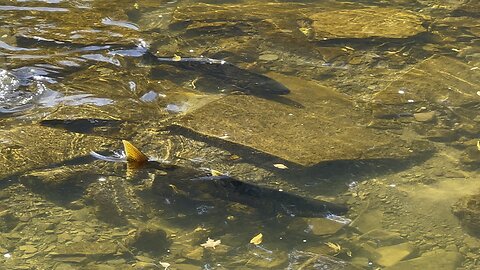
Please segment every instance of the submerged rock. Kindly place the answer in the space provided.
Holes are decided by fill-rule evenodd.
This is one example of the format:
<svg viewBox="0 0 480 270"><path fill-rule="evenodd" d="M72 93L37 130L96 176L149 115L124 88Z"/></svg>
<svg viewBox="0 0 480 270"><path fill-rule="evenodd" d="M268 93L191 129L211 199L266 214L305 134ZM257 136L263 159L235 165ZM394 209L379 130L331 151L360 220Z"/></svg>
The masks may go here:
<svg viewBox="0 0 480 270"><path fill-rule="evenodd" d="M139 227L134 236L127 241L129 246L133 247L138 250L154 253L161 253L165 251L169 246L169 242L166 232L159 226L153 223L148 223Z"/></svg>
<svg viewBox="0 0 480 270"><path fill-rule="evenodd" d="M249 4L226 4L218 5L201 3L185 5L178 7L174 13L172 23L175 24L185 23L188 29L199 32L208 30L212 33L218 33L222 30L227 30L222 35L227 35L232 32L237 35L246 34L254 29L258 30L266 26L270 28L279 28L285 30L289 29L292 30L296 27L295 19L302 18L302 12L309 12L310 6L300 3L275 3L258 2ZM273 12L276 16L271 16Z"/></svg>
<svg viewBox="0 0 480 270"><path fill-rule="evenodd" d="M288 87L292 92L287 96L268 99L251 96L230 95L209 104L190 113L178 120L174 126L180 132L191 134L192 130L198 136L215 138L252 149L304 166L311 166L320 162L336 160L402 158L408 157L425 149L417 149L412 153L408 145L392 135L378 133L362 124L366 116L354 110L355 104L344 95L338 93L334 90L323 86L314 81L308 81L304 79L277 74L270 74L271 77Z"/></svg>
<svg viewBox="0 0 480 270"><path fill-rule="evenodd" d="M385 267L392 266L396 264L400 261L409 256L415 250L413 245L407 243L400 244L391 246L387 246L376 249L376 251L379 255L379 257L375 258L375 262Z"/></svg>
<svg viewBox="0 0 480 270"><path fill-rule="evenodd" d="M326 269L333 270L353 270L360 269L353 265L340 259L334 257L307 252L295 250L288 255L289 259L288 269L313 269L318 270Z"/></svg>
<svg viewBox="0 0 480 270"><path fill-rule="evenodd" d="M454 141L460 132L452 130L465 125L471 126L478 131L479 125L474 120L476 115L471 113L480 101L480 97L477 93L480 89L479 83L480 75L473 67L453 58L444 56L433 56L419 63L408 70L398 79L392 82L384 89L376 94L373 99L373 110L376 115L395 115L399 116L407 114L413 115L416 120L422 122L438 122L443 125L436 129L426 125L419 126L417 132L434 141ZM425 108L432 111L426 113L415 113ZM454 121L463 125L450 124Z"/></svg>
<svg viewBox="0 0 480 270"><path fill-rule="evenodd" d="M468 196L462 198L453 205L452 208L453 213L459 218L464 226L471 232L475 234L480 236L479 231L480 233L480 193Z"/></svg>
<svg viewBox="0 0 480 270"><path fill-rule="evenodd" d="M375 103L387 105L397 105L427 102L436 103L440 105L460 106L480 101L480 96L476 94L480 87L477 82L480 80L480 74L469 65L450 57L442 56L433 56L421 62L406 72L402 77L388 85L385 89L379 92L374 98Z"/></svg>
<svg viewBox="0 0 480 270"><path fill-rule="evenodd" d="M336 233L342 229L342 228L348 224L333 221L326 218L302 218L293 220L289 225L288 228L294 231L303 231L312 233L314 235L331 235Z"/></svg>
<svg viewBox="0 0 480 270"><path fill-rule="evenodd" d="M317 13L309 17L313 21L311 27L314 33L314 38L318 40L358 38L405 38L414 36L421 33L426 32L426 30L423 26L424 18L416 13L400 9L390 8L371 7L360 9L344 9Z"/></svg>
<svg viewBox="0 0 480 270"><path fill-rule="evenodd" d="M68 133L62 130L39 126L34 125L18 125L7 130L0 131L0 138L3 142L0 146L0 167L4 169L0 173L0 180L9 175L15 175L30 170L40 168L44 168L53 164L58 164L76 159L80 161L82 156L89 156L89 152L103 147L112 149L114 145L119 142L100 137L84 135L80 136L78 134Z"/></svg>
<svg viewBox="0 0 480 270"><path fill-rule="evenodd" d="M382 229L375 229L373 230L363 234L358 238L361 240L368 241L372 241L376 243L380 246L388 246L402 243L404 240L400 233L396 232L387 231Z"/></svg>
<svg viewBox="0 0 480 270"><path fill-rule="evenodd" d="M81 260L83 258L97 259L113 255L120 251L119 247L114 243L106 241L100 241L96 242L75 242L68 244L58 246L49 254L56 259L66 261L61 258L68 260L68 258L77 258Z"/></svg>
<svg viewBox="0 0 480 270"><path fill-rule="evenodd" d="M456 269L459 264L461 259L461 255L456 252L449 252L440 250L436 250L431 252L425 253L420 257L405 261L400 262L392 266L385 268L385 270L401 270L405 269L416 270L433 269L452 270Z"/></svg>
<svg viewBox="0 0 480 270"><path fill-rule="evenodd" d="M93 184L89 187L87 196L92 202L95 207L95 211L97 218L106 222L116 224L126 224L129 217L137 218L145 213L143 205L135 191L129 183L127 183L125 179L120 177L110 176L99 182Z"/></svg>
<svg viewBox="0 0 480 270"><path fill-rule="evenodd" d="M20 221L19 218L8 210L5 210L0 208L0 232L4 233L9 232L17 226Z"/></svg>
<svg viewBox="0 0 480 270"><path fill-rule="evenodd" d="M257 247L251 251L250 258L246 263L246 266L250 267L254 269L281 269L287 262L287 254L280 252L276 252L272 253L270 250L262 249Z"/></svg>
<svg viewBox="0 0 480 270"><path fill-rule="evenodd" d="M480 165L480 151L477 146L468 146L460 158L460 161L467 166L474 170L478 169Z"/></svg>
<svg viewBox="0 0 480 270"><path fill-rule="evenodd" d="M436 112L434 111L430 111L432 112L428 112L414 113L413 116L414 117L416 121L421 122L430 122L434 120L436 115Z"/></svg>

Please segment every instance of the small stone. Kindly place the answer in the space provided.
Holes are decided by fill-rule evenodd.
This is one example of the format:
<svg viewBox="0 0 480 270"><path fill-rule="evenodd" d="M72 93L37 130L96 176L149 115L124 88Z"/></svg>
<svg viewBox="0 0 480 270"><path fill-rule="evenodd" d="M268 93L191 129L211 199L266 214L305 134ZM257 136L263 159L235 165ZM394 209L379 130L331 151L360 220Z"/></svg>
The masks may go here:
<svg viewBox="0 0 480 270"><path fill-rule="evenodd" d="M78 235L74 237L73 237L72 241L75 242L81 242L83 239L83 237L79 235Z"/></svg>
<svg viewBox="0 0 480 270"><path fill-rule="evenodd" d="M272 256L272 254L265 256L265 254L260 254L263 252L261 251L257 251L259 252L252 256L252 258L247 261L246 265L255 269L282 269L281 265L283 265L287 262L288 256L285 255L287 254L281 254L281 252L275 255L277 256Z"/></svg>
<svg viewBox="0 0 480 270"><path fill-rule="evenodd" d="M73 270L77 269L77 268L69 264L64 263L60 263L56 265L54 269L57 270Z"/></svg>
<svg viewBox="0 0 480 270"><path fill-rule="evenodd" d="M307 220L308 227L314 235L329 235L334 234L344 227L346 224L338 222L323 218L311 218Z"/></svg>
<svg viewBox="0 0 480 270"><path fill-rule="evenodd" d="M117 267L106 264L96 264L94 268L90 268L93 270L114 270L118 269Z"/></svg>
<svg viewBox="0 0 480 270"><path fill-rule="evenodd" d="M274 61L279 59L279 56L275 54L263 54L259 56L259 60L266 61Z"/></svg>
<svg viewBox="0 0 480 270"><path fill-rule="evenodd" d="M60 245L55 248L54 252L50 253L50 255L57 257L79 256L84 257L88 257L105 256L115 254L119 251L118 247L115 243L106 241L91 242L93 243L85 242L74 242L68 245Z"/></svg>
<svg viewBox="0 0 480 270"><path fill-rule="evenodd" d="M106 261L106 263L108 263L110 265L123 265L127 263L127 261L126 260L122 258L117 258L119 259L114 259Z"/></svg>
<svg viewBox="0 0 480 270"><path fill-rule="evenodd" d="M62 242L70 241L73 237L73 236L67 233L62 233L57 235L58 239L58 242L64 243Z"/></svg>
<svg viewBox="0 0 480 270"><path fill-rule="evenodd" d="M458 249L456 245L454 244L450 244L444 249L447 251L458 252Z"/></svg>
<svg viewBox="0 0 480 270"><path fill-rule="evenodd" d="M430 122L434 120L436 116L436 112L434 111L430 111L432 112L428 112L414 113L413 115L415 119L416 120L420 122Z"/></svg>
<svg viewBox="0 0 480 270"><path fill-rule="evenodd" d="M33 253L37 252L37 248L35 246L31 245L23 245L18 248L26 253Z"/></svg>
<svg viewBox="0 0 480 270"><path fill-rule="evenodd" d="M190 264L175 264L175 269L180 270L200 270L203 269L199 266L194 265Z"/></svg>
<svg viewBox="0 0 480 270"><path fill-rule="evenodd" d="M7 192L2 190L1 192L0 190L0 200L6 199L10 197L10 194Z"/></svg>
<svg viewBox="0 0 480 270"><path fill-rule="evenodd" d="M139 256L135 256L135 257L138 261L151 263L155 262L155 260L149 257L138 255Z"/></svg>
<svg viewBox="0 0 480 270"><path fill-rule="evenodd" d="M358 218L353 222L352 222L351 226L355 227L360 231L366 233L372 230L377 229L379 228L384 215L380 210L374 210L366 211Z"/></svg>
<svg viewBox="0 0 480 270"><path fill-rule="evenodd" d="M94 233L95 231L95 229L87 227L88 228L84 228L84 231L87 233Z"/></svg>
<svg viewBox="0 0 480 270"><path fill-rule="evenodd" d="M404 243L396 245L383 247L376 249L376 251L380 256L379 258L375 258L375 262L383 266L387 267L392 266L396 264L400 261L407 257L414 251L414 247L408 243Z"/></svg>
<svg viewBox="0 0 480 270"><path fill-rule="evenodd" d="M149 223L144 226L139 228L133 237L129 239L128 244L136 248L136 249L148 252L158 253L164 251L169 245L169 241L168 241L166 232L154 223Z"/></svg>
<svg viewBox="0 0 480 270"><path fill-rule="evenodd" d="M37 225L37 229L41 231L52 230L55 228L55 224L53 223L40 223Z"/></svg>
<svg viewBox="0 0 480 270"><path fill-rule="evenodd" d="M49 246L43 250L43 252L47 252L47 253L53 250L53 248L54 250L56 246L52 246L54 245L50 246Z"/></svg>
<svg viewBox="0 0 480 270"><path fill-rule="evenodd" d="M351 261L352 264L360 267L365 268L369 266L370 260L368 258L364 257L353 257Z"/></svg>
<svg viewBox="0 0 480 270"><path fill-rule="evenodd" d="M374 241L380 245L381 246L386 246L398 244L402 243L404 240L402 236L398 233L396 232L392 232L381 229L376 229L371 231L370 231L360 236L360 240L370 240Z"/></svg>
<svg viewBox="0 0 480 270"><path fill-rule="evenodd" d="M193 260L200 261L203 257L205 249L202 247L197 247L193 249L188 249L185 251L181 253L183 253L183 257Z"/></svg>
<svg viewBox="0 0 480 270"><path fill-rule="evenodd" d="M140 261L136 263L135 262L134 269L142 270L153 269L159 269L155 263L152 263Z"/></svg>
<svg viewBox="0 0 480 270"><path fill-rule="evenodd" d="M85 261L86 261L87 258L84 256L66 256L62 257L55 257L54 260L62 262L73 263L81 263Z"/></svg>

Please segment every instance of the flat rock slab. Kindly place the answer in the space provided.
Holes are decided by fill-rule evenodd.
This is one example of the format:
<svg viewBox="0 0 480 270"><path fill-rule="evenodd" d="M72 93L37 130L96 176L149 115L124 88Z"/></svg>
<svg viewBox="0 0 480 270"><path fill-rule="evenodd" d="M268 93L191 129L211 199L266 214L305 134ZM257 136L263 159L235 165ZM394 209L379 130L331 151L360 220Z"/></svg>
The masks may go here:
<svg viewBox="0 0 480 270"><path fill-rule="evenodd" d="M374 260L378 264L386 267L395 265L400 261L409 256L416 249L411 244L407 243L403 243L397 245L381 247L376 250L380 256Z"/></svg>
<svg viewBox="0 0 480 270"><path fill-rule="evenodd" d="M427 102L440 103L454 107L475 102L480 102L480 95L476 92L480 91L480 70L466 64L453 58L444 56L433 56L416 65L380 92L374 98L374 102L378 104L389 105L397 105Z"/></svg>
<svg viewBox="0 0 480 270"><path fill-rule="evenodd" d="M450 252L444 251L438 250L440 251L434 251L423 254L421 257L405 261L400 262L390 267L385 268L385 270L404 270L402 269L416 270L433 269L452 270L457 269L461 259L461 255L456 252Z"/></svg>
<svg viewBox="0 0 480 270"><path fill-rule="evenodd" d="M309 9L308 5L300 3L269 3L257 2L259 3L245 4L220 4L222 5L199 3L180 6L175 10L172 22L191 21L205 21L209 22L216 21L251 21L286 20L285 16L300 16L301 12L305 12ZM275 17L271 15L275 13ZM294 19L299 17L293 17Z"/></svg>
<svg viewBox="0 0 480 270"><path fill-rule="evenodd" d="M319 12L309 17L312 21L311 27L314 33L314 38L318 40L338 39L353 38L357 39L372 38L408 38L427 31L422 25L425 18L415 13L400 9L372 7L371 8L355 9L346 9L333 11Z"/></svg>
<svg viewBox="0 0 480 270"><path fill-rule="evenodd" d="M89 256L98 257L115 254L119 248L115 243L109 242L103 241L105 242L76 242L69 245L61 245L54 249L49 255L57 257L68 256Z"/></svg>
<svg viewBox="0 0 480 270"><path fill-rule="evenodd" d="M211 103L185 115L175 123L173 127L180 127L201 136L219 139L247 147L302 166L311 166L325 161L340 160L402 158L412 154L407 145L394 136L382 133L366 128L365 120L363 114L355 110L355 104L349 100L347 96L338 93L332 89L322 86L314 81L308 81L304 79L277 74L269 74L270 77L282 83L290 89L291 93L275 101L248 95L230 95Z"/></svg>

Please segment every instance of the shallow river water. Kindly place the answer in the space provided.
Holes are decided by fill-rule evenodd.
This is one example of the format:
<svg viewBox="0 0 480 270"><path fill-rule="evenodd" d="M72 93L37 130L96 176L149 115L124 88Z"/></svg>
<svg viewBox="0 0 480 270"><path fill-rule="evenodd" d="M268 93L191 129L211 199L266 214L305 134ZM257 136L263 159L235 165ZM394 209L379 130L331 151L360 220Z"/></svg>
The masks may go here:
<svg viewBox="0 0 480 270"><path fill-rule="evenodd" d="M480 2L471 0L312 1L188 0L157 1L51 0L0 0L0 269L352 269L480 269ZM129 140L151 160L145 165L125 161L122 140Z"/></svg>

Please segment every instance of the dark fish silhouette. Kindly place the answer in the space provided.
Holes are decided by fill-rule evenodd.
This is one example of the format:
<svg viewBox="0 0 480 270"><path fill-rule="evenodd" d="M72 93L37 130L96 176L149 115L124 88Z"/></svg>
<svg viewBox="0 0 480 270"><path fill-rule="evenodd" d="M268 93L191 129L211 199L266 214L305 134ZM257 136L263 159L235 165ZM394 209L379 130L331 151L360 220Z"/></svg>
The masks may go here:
<svg viewBox="0 0 480 270"><path fill-rule="evenodd" d="M146 52L144 58L147 62L161 64L167 64L179 68L191 71L199 72L203 75L214 78L221 81L225 84L230 85L243 92L249 94L261 96L276 95L285 95L291 92L290 90L282 84L264 75L249 71L238 67L226 61L203 57L196 58L168 57L157 57L150 52Z"/></svg>
<svg viewBox="0 0 480 270"><path fill-rule="evenodd" d="M226 175L222 175L216 171L202 170L165 163L150 161L147 156L127 141L123 141L125 152L125 159L130 169L138 169L142 167L150 167L164 172L157 175L152 186L155 192L167 197L177 196L200 201L219 199L226 201L235 202L249 206L269 214L275 214L282 213L290 216L309 217L324 217L330 214L339 215L345 214L349 209L345 206L321 200L307 198L294 194L275 189L260 186L235 179ZM102 158L99 154L93 153L94 156ZM105 159L111 161L111 159Z"/></svg>
<svg viewBox="0 0 480 270"><path fill-rule="evenodd" d="M227 61L203 57L182 58L177 56L171 57L158 57L148 50L147 45L143 43L136 45L107 44L99 45L92 45L78 44L67 41L54 40L23 36L17 36L17 43L26 48L30 48L38 46L44 46L66 48L72 49L71 53L88 52L86 53L107 51L109 55L118 55L126 57L141 57L148 64L167 64L182 69L199 73L206 77L215 79L233 87L244 93L260 96L285 95L291 91L282 84L264 75L243 69Z"/></svg>
<svg viewBox="0 0 480 270"><path fill-rule="evenodd" d="M62 128L69 131L78 133L89 134L95 131L102 134L105 133L111 133L119 130L123 121L110 119L112 120L90 118L86 118L82 119L58 119L44 120L40 121L40 125L44 126L56 128Z"/></svg>

